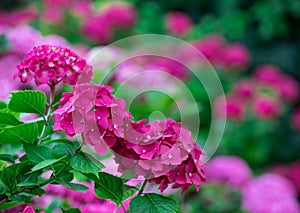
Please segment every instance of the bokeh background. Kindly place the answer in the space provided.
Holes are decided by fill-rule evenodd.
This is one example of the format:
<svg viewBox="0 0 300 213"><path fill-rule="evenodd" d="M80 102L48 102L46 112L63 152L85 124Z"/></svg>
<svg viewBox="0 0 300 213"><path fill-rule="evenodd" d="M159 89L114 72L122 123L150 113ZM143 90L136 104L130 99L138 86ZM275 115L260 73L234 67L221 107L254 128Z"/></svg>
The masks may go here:
<svg viewBox="0 0 300 213"><path fill-rule="evenodd" d="M95 69L95 79L100 78L108 72L101 68L109 66L116 70L107 82L116 88L129 77L146 69L159 69L181 80L193 94L200 112L201 124L199 128L198 143L203 146L209 130L213 112L221 119L227 115L226 129L220 145L214 156L205 166L207 181L197 193L193 188L181 196L178 192L170 190L166 193L177 200L183 213L251 212L255 213L300 212L299 202L300 182L300 103L299 95L300 65L300 0L210 0L172 0L130 0L126 1L82 0L14 0L0 0L0 98L4 103L9 96L9 92L20 89L40 89L47 92L46 88L20 84L13 80L16 66L33 46L41 44L50 44L68 46L87 59L93 58L101 47L130 36L149 33L154 34L165 34L177 37L193 45L207 58L217 72L225 92L226 104L221 97L215 99L211 108L206 91L200 81L181 64L164 58L148 57L132 59L116 66L118 54L126 54L130 47L111 47L108 56L100 59ZM37 200L35 205L46 208L46 212L56 212L60 207L70 206L79 207L84 213L103 212L113 212L111 204L96 198L91 191L84 193L76 193L62 187L50 186L47 190L47 195ZM165 116L180 121L180 116L172 98L154 91L141 94L130 104L130 110L136 119L152 117L161 119L161 115L152 113L160 110ZM168 87L172 86L167 79L161 79L154 76L147 76L143 83ZM178 48L175 55L186 59L187 63L195 64L196 57ZM139 87L139 82L132 82L121 95L126 99L126 95ZM63 86L61 92L70 89ZM190 112L190 120L196 115ZM4 150L0 148L0 153L13 150ZM22 210L22 206L12 212ZM148 190L156 190L150 186ZM178 90L179 100L181 94Z"/></svg>

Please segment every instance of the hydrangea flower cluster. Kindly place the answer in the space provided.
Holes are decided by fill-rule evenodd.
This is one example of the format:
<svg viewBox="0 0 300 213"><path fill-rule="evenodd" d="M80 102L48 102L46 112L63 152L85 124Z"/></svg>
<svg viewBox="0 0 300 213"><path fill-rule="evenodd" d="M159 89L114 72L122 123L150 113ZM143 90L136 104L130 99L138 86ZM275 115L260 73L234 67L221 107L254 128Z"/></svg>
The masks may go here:
<svg viewBox="0 0 300 213"><path fill-rule="evenodd" d="M257 67L254 71L254 77L247 79L243 79L236 83L227 95L226 98L226 103L224 103L224 98L220 98L215 101L215 106L218 117L225 117L226 113L229 119L239 121L243 121L246 115L247 107L249 107L255 116L260 119L267 120L278 118L282 114L284 102L281 100L292 102L296 101L299 96L300 90L296 80L289 76L283 73L276 67L272 65L264 65ZM297 113L295 113L292 119L292 125L296 128Z"/></svg>
<svg viewBox="0 0 300 213"><path fill-rule="evenodd" d="M198 188L205 179L200 158L202 151L195 141L191 140L191 133L187 130L181 127L181 124L169 119L165 121L156 121L150 124L145 124L145 120L135 122L131 120L132 116L126 109L126 105L124 100L116 98L112 95L113 88L103 85L96 86L86 85L79 85L74 88L74 93L64 93L60 102L62 104L55 112L55 130L65 130L67 135L72 136L76 134L82 134L85 143L91 145L100 156L107 152L108 146L115 154L115 160L119 165L119 171L124 172L128 169L133 170L138 175L146 177L150 177L150 182L154 182L160 185L160 191L165 190L169 184L173 184L173 188L177 188L181 187L183 191L193 184Z"/></svg>
<svg viewBox="0 0 300 213"><path fill-rule="evenodd" d="M300 213L300 208L296 198L295 192L293 187L289 181L283 177L275 174L269 174L265 174L249 182L242 192L242 206L244 210L254 213L263 213L267 212L278 213L286 212L293 213Z"/></svg>
<svg viewBox="0 0 300 213"><path fill-rule="evenodd" d="M206 173L207 179L211 182L220 183L224 183L229 186L233 188L241 188L251 179L252 173L249 167L246 162L242 159L238 157L234 156L218 156L214 158L206 165Z"/></svg>
<svg viewBox="0 0 300 213"><path fill-rule="evenodd" d="M85 60L81 58L75 53L69 49L64 47L48 45L43 45L32 48L34 49L27 54L26 54L25 58L18 66L17 64L18 71L14 76L15 78L19 77L22 83L27 83L33 79L37 85L46 84L50 86L54 86L62 81L65 83L72 85L76 84L80 74L85 70L90 69Z"/></svg>

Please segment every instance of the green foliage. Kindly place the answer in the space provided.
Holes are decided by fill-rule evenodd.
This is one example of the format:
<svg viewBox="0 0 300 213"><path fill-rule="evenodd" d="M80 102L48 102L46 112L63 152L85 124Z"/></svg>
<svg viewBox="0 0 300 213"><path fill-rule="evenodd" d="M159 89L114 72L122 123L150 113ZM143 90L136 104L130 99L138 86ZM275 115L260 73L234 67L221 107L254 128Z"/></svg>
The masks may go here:
<svg viewBox="0 0 300 213"><path fill-rule="evenodd" d="M31 90L23 90L25 91L12 92L11 94L11 98L8 105L8 108L13 111L16 112L33 113L41 115L44 115L46 107L46 96L43 92L39 91Z"/></svg>
<svg viewBox="0 0 300 213"><path fill-rule="evenodd" d="M144 196L138 196L132 199L130 203L129 210L130 208L130 213L174 213L178 212L179 208L177 202L167 197L162 196L162 195L151 193L147 194L142 195Z"/></svg>
<svg viewBox="0 0 300 213"><path fill-rule="evenodd" d="M104 167L104 165L96 159L92 157L92 156L86 153L76 153L71 159L70 164L72 168L83 173L89 173L93 174L97 176L100 170L101 171Z"/></svg>
<svg viewBox="0 0 300 213"><path fill-rule="evenodd" d="M31 144L24 144L24 149L26 153L29 160L36 163L39 163L46 160L53 159L55 158L50 148L49 148L45 146L38 146Z"/></svg>
<svg viewBox="0 0 300 213"><path fill-rule="evenodd" d="M13 126L18 125L23 123L17 119L13 113L6 109L2 109L1 111L0 109L0 124L10 125Z"/></svg>
<svg viewBox="0 0 300 213"><path fill-rule="evenodd" d="M38 137L44 123L42 121L38 122L28 123L18 125L16 126L8 127L1 129L0 130L0 144L8 143L12 144L17 143L26 143L30 144L34 142Z"/></svg>
<svg viewBox="0 0 300 213"><path fill-rule="evenodd" d="M122 203L124 194L123 191L123 182L121 178L108 174L109 173L100 172L98 175L99 178L94 180L95 188L94 187L95 195L98 197L104 199L108 199L114 202L118 205Z"/></svg>

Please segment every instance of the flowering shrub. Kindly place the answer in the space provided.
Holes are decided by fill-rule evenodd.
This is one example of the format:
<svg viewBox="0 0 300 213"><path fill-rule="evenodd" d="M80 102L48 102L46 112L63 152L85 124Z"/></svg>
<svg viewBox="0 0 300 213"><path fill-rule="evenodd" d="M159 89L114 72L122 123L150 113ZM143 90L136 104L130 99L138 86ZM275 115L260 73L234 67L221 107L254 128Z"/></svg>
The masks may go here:
<svg viewBox="0 0 300 213"><path fill-rule="evenodd" d="M202 150L191 138L191 133L176 122L171 119L145 124L145 120L134 122L130 113L126 109L125 101L114 97L112 87L104 85L95 86L87 84L91 79L91 67L80 57L69 49L58 46L44 45L33 48L33 50L26 54L25 59L17 66L18 70L16 76L24 83L28 83L33 77L36 84L47 84L51 89L48 107L46 111L46 97L44 93L37 91L22 91L13 93L7 107L7 115L6 125L1 133L1 143L13 142L23 144L25 155L17 159L9 155L5 159L13 164L1 171L2 180L1 185L3 190L1 204L11 201L15 201L20 195L24 201L33 199L31 195L43 194L41 186L46 186L50 183L58 184L76 191L83 192L92 187L72 182L74 175L71 171L76 170L94 182L94 192L98 198L109 199L122 207L121 211L128 212L122 202L137 193L131 201L129 207L132 211L139 212L141 200L148 199L151 205L150 199L155 199L159 206L165 202L169 202L168 211L175 212L178 207L176 202L157 194L148 194L143 192L147 182L160 184L159 189L163 192L171 183L174 188L182 188L182 193L194 184L198 190L205 178L201 161ZM100 172L104 166L96 159L82 149L80 142L63 139L52 139L55 130L63 130L67 136L71 137L77 134L82 134L83 144L92 146L100 156L105 154L109 148L116 154L115 159L119 166L119 171L124 172L129 169L136 173L136 177L140 175L144 176L145 181L139 191L137 187L126 185L121 178L108 173ZM55 87L61 82L75 85L72 93L64 93L59 102L60 106L54 111L55 123L52 130L51 118L54 107L54 101ZM35 122L22 123L11 113L22 112L39 114L43 119ZM46 179L40 176L46 171L52 171L51 176ZM35 212L31 207L26 207L24 212ZM60 194L64 194L63 188L59 188ZM84 208L93 209L94 206L84 206ZM90 190L86 196L94 193ZM23 173L18 173L19 169Z"/></svg>

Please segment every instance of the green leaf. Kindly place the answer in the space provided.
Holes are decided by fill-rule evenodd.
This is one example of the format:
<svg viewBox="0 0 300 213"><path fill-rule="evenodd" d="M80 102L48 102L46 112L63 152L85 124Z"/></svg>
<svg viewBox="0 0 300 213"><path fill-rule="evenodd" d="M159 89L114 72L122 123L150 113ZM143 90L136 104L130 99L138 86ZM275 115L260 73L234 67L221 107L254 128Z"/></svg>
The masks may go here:
<svg viewBox="0 0 300 213"><path fill-rule="evenodd" d="M35 90L23 90L25 91L12 92L11 95L12 95L8 105L8 108L13 111L18 112L33 113L41 115L44 115L46 107L46 96L43 92Z"/></svg>
<svg viewBox="0 0 300 213"><path fill-rule="evenodd" d="M24 142L29 143L33 143L33 141L37 139L40 131L44 122L39 121L41 122L37 122L22 124L16 126L4 128L0 133L0 144L7 143L22 143Z"/></svg>
<svg viewBox="0 0 300 213"><path fill-rule="evenodd" d="M35 163L39 163L46 160L50 159L54 159L55 158L53 154L52 153L51 149L45 146L38 146L31 144L24 144L24 149L26 153L29 160L35 162Z"/></svg>
<svg viewBox="0 0 300 213"><path fill-rule="evenodd" d="M138 190L138 188L136 187L129 186L125 184L123 184L123 200L125 200L133 196Z"/></svg>
<svg viewBox="0 0 300 213"><path fill-rule="evenodd" d="M14 202L8 202L1 205L0 206L0 210L4 210L12 208L12 207L20 205L22 202L16 202L12 201Z"/></svg>
<svg viewBox="0 0 300 213"><path fill-rule="evenodd" d="M5 193L7 190L8 189L6 185L0 180L0 195Z"/></svg>
<svg viewBox="0 0 300 213"><path fill-rule="evenodd" d="M70 182L68 182L60 178L58 178L54 180L59 184L64 186L70 189L80 192L84 192L88 190L89 188L84 185Z"/></svg>
<svg viewBox="0 0 300 213"><path fill-rule="evenodd" d="M101 172L98 174L99 178L95 180L94 179L95 188L94 186L94 191L96 196L102 199L108 199L114 202L118 205L123 201L123 182L121 178L112 175L107 173Z"/></svg>
<svg viewBox="0 0 300 213"><path fill-rule="evenodd" d="M2 124L14 126L17 125L22 124L22 122L17 119L13 114L9 112L5 109L6 110L1 110L0 113L0 123Z"/></svg>
<svg viewBox="0 0 300 213"><path fill-rule="evenodd" d="M81 213L81 211L77 208L72 208L65 210L61 208L62 212L65 213Z"/></svg>
<svg viewBox="0 0 300 213"><path fill-rule="evenodd" d="M4 109L8 107L7 106L5 102L0 101L0 109Z"/></svg>
<svg viewBox="0 0 300 213"><path fill-rule="evenodd" d="M6 185L8 189L13 190L15 188L16 184L16 174L14 170L12 168L8 167L4 169L1 173L1 178L2 182Z"/></svg>
<svg viewBox="0 0 300 213"><path fill-rule="evenodd" d="M13 155L7 154L0 154L0 160L7 161L8 162L15 163L15 160L14 162L15 158Z"/></svg>
<svg viewBox="0 0 300 213"><path fill-rule="evenodd" d="M96 175L97 177L100 170L101 171L104 167L104 165L102 164L97 160L88 154L84 153L76 153L71 159L70 163L71 167L83 173L91 173Z"/></svg>
<svg viewBox="0 0 300 213"><path fill-rule="evenodd" d="M178 207L179 209L177 202L167 197L162 196L162 195L151 193L147 194L144 194L144 196L138 196L132 199L129 206L129 212L132 213L174 213L178 212Z"/></svg>
<svg viewBox="0 0 300 213"><path fill-rule="evenodd" d="M37 164L33 167L31 171L33 172L44 168L53 164L63 159L64 157L59 158L61 159L48 159L41 162Z"/></svg>
<svg viewBox="0 0 300 213"><path fill-rule="evenodd" d="M76 150L75 151L75 147L69 144L63 143L62 144L58 144L53 147L52 149L54 154L60 157L62 156L66 156L71 158L74 154Z"/></svg>

